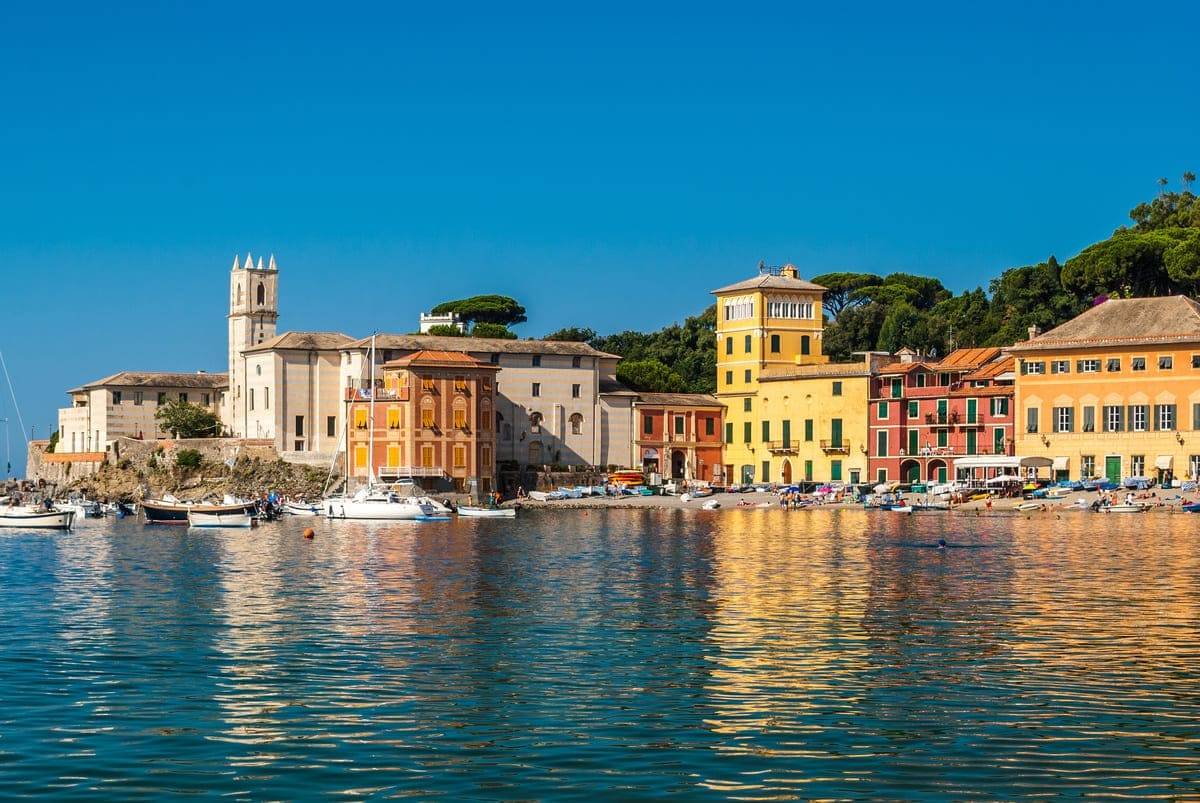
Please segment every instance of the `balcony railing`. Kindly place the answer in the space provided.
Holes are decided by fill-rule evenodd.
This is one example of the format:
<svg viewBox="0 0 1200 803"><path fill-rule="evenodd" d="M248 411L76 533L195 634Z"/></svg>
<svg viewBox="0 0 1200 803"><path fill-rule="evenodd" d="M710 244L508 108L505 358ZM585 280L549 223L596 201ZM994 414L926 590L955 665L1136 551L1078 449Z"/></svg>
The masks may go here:
<svg viewBox="0 0 1200 803"><path fill-rule="evenodd" d="M827 453L849 453L850 449L850 440L820 440L820 448Z"/></svg>
<svg viewBox="0 0 1200 803"><path fill-rule="evenodd" d="M435 467L407 466L382 466L378 468L378 473L381 478L431 477L441 478L446 475L444 469Z"/></svg>
<svg viewBox="0 0 1200 803"><path fill-rule="evenodd" d="M771 453L778 454L795 454L798 450L796 441L789 440L787 441L772 441L767 443L767 448Z"/></svg>
<svg viewBox="0 0 1200 803"><path fill-rule="evenodd" d="M368 388L346 388L346 401L371 401L373 396L376 401L393 400L407 400L408 396L407 388L402 388L398 390L393 389L379 388L375 389L374 393Z"/></svg>

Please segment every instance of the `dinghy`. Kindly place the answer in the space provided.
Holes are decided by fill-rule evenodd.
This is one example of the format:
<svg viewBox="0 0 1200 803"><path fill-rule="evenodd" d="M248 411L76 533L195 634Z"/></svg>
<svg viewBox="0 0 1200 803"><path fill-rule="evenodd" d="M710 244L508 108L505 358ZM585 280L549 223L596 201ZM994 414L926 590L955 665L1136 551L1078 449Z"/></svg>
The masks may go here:
<svg viewBox="0 0 1200 803"><path fill-rule="evenodd" d="M486 508L460 505L457 509L458 515L462 517L483 518L515 518L517 514L515 508Z"/></svg>

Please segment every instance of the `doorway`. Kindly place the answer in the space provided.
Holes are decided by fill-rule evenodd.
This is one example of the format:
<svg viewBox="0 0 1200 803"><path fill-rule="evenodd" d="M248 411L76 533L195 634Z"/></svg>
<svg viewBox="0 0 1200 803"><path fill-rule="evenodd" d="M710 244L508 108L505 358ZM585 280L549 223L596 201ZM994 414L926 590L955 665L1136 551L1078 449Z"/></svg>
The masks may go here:
<svg viewBox="0 0 1200 803"><path fill-rule="evenodd" d="M1120 484L1122 479L1121 474L1121 460L1120 456L1105 456L1105 475L1108 480L1116 484Z"/></svg>

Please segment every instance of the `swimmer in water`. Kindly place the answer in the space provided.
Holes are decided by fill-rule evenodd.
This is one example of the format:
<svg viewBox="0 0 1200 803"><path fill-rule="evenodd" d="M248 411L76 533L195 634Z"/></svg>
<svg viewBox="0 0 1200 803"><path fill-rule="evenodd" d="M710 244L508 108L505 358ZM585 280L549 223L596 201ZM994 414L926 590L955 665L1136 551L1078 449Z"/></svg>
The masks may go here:
<svg viewBox="0 0 1200 803"><path fill-rule="evenodd" d="M948 546L944 538L940 538L938 541L937 546L938 549L944 549Z"/></svg>

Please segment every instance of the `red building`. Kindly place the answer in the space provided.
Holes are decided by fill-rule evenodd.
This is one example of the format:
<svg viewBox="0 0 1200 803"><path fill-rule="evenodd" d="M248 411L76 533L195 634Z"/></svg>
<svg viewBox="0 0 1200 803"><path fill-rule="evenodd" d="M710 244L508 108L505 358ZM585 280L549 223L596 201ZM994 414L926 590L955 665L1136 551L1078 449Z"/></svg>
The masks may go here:
<svg viewBox="0 0 1200 803"><path fill-rule="evenodd" d="M642 471L660 473L665 479L694 480L720 485L725 483L723 463L723 423L724 405L713 396L704 394L662 393L639 393L633 405L634 419L634 446Z"/></svg>
<svg viewBox="0 0 1200 803"><path fill-rule="evenodd" d="M896 353L897 361L882 367L871 382L869 418L869 473L874 482L946 482L955 478L955 459L967 455L1013 455L1014 429L1013 397L1015 376L1012 357L1003 356L998 348L957 349L939 361L923 359L907 348Z"/></svg>

